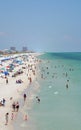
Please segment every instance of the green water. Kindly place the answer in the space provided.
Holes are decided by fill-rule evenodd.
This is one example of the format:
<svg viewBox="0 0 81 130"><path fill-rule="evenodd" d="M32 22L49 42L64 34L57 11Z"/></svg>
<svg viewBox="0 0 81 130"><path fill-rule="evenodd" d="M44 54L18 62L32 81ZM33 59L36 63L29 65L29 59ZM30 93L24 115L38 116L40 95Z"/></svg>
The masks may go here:
<svg viewBox="0 0 81 130"><path fill-rule="evenodd" d="M32 115L36 122L36 129L39 130L80 130L81 128L81 61L79 60L74 59L70 59L59 57L58 58L53 56L45 57L45 59L43 55L42 60L42 64L41 62L40 68L44 76L45 79L42 79L39 77L38 81L40 85L40 91L38 94L41 100L40 104L34 103L32 114ZM68 83L68 88L66 88L66 84ZM67 71L67 75L66 77L66 73ZM48 69L45 68L49 67L48 68ZM49 72L49 74L46 73ZM51 76L55 75L54 76L54 77ZM69 80L69 82L66 81ZM42 70L43 69L44 69L43 71ZM45 70L45 73L44 71Z"/></svg>
<svg viewBox="0 0 81 130"><path fill-rule="evenodd" d="M26 122L22 128L21 126L24 122L21 123L20 128L22 130L27 130L25 129L32 130L81 130L81 59L81 53L60 53L62 54L55 53L57 54L52 53L48 53L39 57L42 61L39 65L38 70L38 74L37 79L30 88L29 100L30 104L30 108L29 109L27 104L26 108L23 110L29 114L29 118L27 122ZM40 103L37 103L36 98L36 96L39 96L40 100L41 100ZM68 84L68 88L66 88L66 84ZM41 75L43 75L43 78L41 78Z"/></svg>

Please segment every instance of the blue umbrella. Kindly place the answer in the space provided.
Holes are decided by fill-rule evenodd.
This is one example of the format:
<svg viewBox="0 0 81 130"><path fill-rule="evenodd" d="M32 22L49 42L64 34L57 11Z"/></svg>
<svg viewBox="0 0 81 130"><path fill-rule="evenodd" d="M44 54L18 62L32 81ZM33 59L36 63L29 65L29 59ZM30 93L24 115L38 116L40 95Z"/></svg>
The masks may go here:
<svg viewBox="0 0 81 130"><path fill-rule="evenodd" d="M9 75L8 71L6 71L2 72L6 75Z"/></svg>

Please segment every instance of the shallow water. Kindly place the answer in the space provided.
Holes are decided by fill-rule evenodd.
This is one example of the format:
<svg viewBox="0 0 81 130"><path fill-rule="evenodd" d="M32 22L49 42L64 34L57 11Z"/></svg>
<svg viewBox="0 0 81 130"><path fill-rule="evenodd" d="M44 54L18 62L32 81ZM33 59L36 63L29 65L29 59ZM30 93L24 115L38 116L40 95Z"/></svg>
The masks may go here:
<svg viewBox="0 0 81 130"><path fill-rule="evenodd" d="M27 130L25 129L36 130L80 130L81 128L81 100L80 102L81 96L81 53L47 53L39 57L42 61L39 66L40 72L38 70L38 76L36 81L34 81L34 82L30 88L30 90L27 90L28 94L28 102L25 106L24 110L27 114L28 112L29 117L27 122L21 121L20 122L19 126L21 130ZM37 103L36 98L36 96L39 96L41 101L39 102L41 103ZM42 78L41 79L41 74L44 77ZM68 84L68 88L67 89L66 84Z"/></svg>

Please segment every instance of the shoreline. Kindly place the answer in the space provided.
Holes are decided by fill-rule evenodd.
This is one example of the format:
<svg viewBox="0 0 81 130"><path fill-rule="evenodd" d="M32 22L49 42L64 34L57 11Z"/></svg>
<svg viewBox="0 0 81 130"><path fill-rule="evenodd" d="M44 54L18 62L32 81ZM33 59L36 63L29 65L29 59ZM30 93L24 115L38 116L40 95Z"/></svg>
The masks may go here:
<svg viewBox="0 0 81 130"><path fill-rule="evenodd" d="M15 130L19 130L18 129L22 130L24 127L24 129L31 126L29 125L33 123L30 123L32 119L31 116L31 112L33 104L33 102L36 97L37 96L33 95L33 91L34 93L35 91L34 95L35 94L37 94L39 87L37 83L36 84L37 80L36 82L36 78L35 76L34 80L33 80L31 85L27 85L29 86L22 92L22 96L24 93L27 93L27 98L25 102L24 102L22 98L20 96L20 99L19 99L21 103L21 110L19 112L16 120L14 120L13 125Z"/></svg>
<svg viewBox="0 0 81 130"><path fill-rule="evenodd" d="M20 103L21 98L23 101L22 97L23 99L23 95L22 95L29 86L29 82L27 72L29 70L25 69L23 74L17 76L17 78L8 77L9 81L9 83L4 85L1 91L2 94L0 94L0 97L3 97L3 95L5 95L4 98L6 99L6 104L3 108L3 106L0 107L0 113L1 117L4 117L2 118L1 119L0 128L3 130L14 130L13 124L14 124L16 118L13 119L15 120L11 120L10 117L11 119L12 109L12 105L13 101L19 101ZM8 125L5 125L5 113L6 113L9 112L9 119ZM32 84L35 79L36 77L36 75L33 75L33 73L31 71L30 69L29 76L31 76L32 80ZM22 84L16 84L15 81L17 79L20 78L24 81L23 82ZM33 59L31 64L30 62L26 64L28 64L37 65L38 63L39 62L35 63ZM35 54L34 58L37 58L35 57L39 55L40 54ZM10 100L10 98L11 97L14 99ZM5 94L3 94L4 92L4 88L5 90ZM2 84L1 82L0 84Z"/></svg>

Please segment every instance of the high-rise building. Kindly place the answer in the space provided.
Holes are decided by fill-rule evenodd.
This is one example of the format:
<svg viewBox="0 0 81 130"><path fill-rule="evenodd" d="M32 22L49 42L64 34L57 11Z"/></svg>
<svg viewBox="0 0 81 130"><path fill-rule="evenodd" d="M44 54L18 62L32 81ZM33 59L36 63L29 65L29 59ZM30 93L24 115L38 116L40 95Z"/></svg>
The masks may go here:
<svg viewBox="0 0 81 130"><path fill-rule="evenodd" d="M23 48L22 46L22 51L25 52L29 49L28 48L24 46Z"/></svg>
<svg viewBox="0 0 81 130"><path fill-rule="evenodd" d="M11 52L12 51L16 51L16 47L10 47Z"/></svg>

